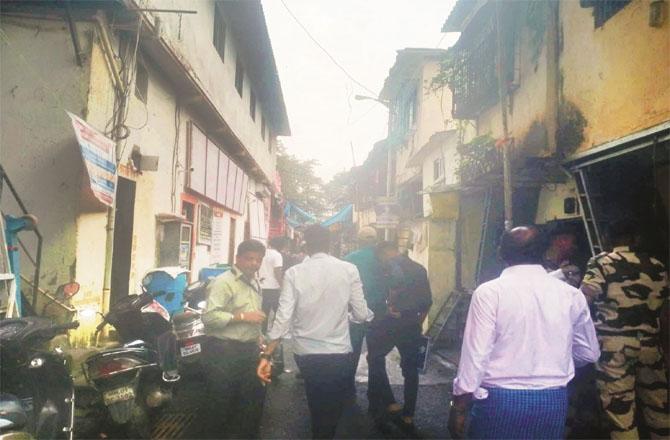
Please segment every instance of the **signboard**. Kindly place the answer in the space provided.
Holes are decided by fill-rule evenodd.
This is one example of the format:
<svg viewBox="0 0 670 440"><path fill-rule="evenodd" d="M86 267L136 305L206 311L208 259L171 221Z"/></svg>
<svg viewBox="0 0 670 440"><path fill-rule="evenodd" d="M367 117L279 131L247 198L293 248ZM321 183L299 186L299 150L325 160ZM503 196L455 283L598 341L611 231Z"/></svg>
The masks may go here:
<svg viewBox="0 0 670 440"><path fill-rule="evenodd" d="M210 252L211 263L217 264L225 262L227 255L227 247L225 250L223 245L228 243L224 241L224 233L225 229L224 218L224 210L216 207L213 210L211 247Z"/></svg>
<svg viewBox="0 0 670 440"><path fill-rule="evenodd" d="M84 160L89 178L89 185L96 199L107 206L112 206L114 202L116 188L117 174L115 155L115 143L83 120L74 114L67 112L71 119L75 134L80 147L83 159Z"/></svg>
<svg viewBox="0 0 670 440"><path fill-rule="evenodd" d="M400 217L397 212L398 208L397 200L394 198L385 197L377 199L377 203L375 206L375 213L376 215L374 225L375 227L385 229L391 229L397 227L400 222Z"/></svg>

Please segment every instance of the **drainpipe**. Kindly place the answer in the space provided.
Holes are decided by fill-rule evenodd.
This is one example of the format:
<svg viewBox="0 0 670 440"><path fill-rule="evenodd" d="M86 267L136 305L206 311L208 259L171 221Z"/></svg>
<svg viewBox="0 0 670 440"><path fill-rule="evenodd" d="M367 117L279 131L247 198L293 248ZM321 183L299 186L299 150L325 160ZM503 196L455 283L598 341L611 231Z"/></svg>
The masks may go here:
<svg viewBox="0 0 670 440"><path fill-rule="evenodd" d="M392 155L393 153L391 147L387 145L387 174L386 191L387 201L389 201L392 194L392 188L391 179L395 178L394 174L394 170L392 166ZM384 229L384 240L386 241L390 240L391 230L389 226Z"/></svg>
<svg viewBox="0 0 670 440"><path fill-rule="evenodd" d="M504 203L504 222L505 230L511 229L513 224L512 193L511 162L511 140L509 137L507 111L507 88L504 77L504 68L505 64L502 31L502 0L497 0L495 4L496 8L497 56L497 69L499 100L500 104L503 130L503 181Z"/></svg>
<svg viewBox="0 0 670 440"><path fill-rule="evenodd" d="M547 132L547 146L550 155L555 155L558 151L557 139L559 104L559 53L558 10L560 6L560 2L548 2L546 35L545 37L547 52L547 80L545 117L545 121Z"/></svg>
<svg viewBox="0 0 670 440"><path fill-rule="evenodd" d="M118 174L118 166L121 160L121 151L123 147L123 141L126 137L119 134L118 129L123 123L129 97L126 92L126 88L129 83L129 78L125 77L121 78L115 64L113 62L111 75L115 86L115 99L118 103L118 110L112 134L112 137L115 141L115 160L117 167L117 176ZM108 312L110 305L113 256L116 204L116 196L113 205L107 209L105 259L104 271L102 303L101 307L103 313ZM99 29L102 49L107 59L115 60L112 49L111 40L107 31L107 25L104 17L100 11L96 17ZM124 75L127 75L128 67L124 71Z"/></svg>

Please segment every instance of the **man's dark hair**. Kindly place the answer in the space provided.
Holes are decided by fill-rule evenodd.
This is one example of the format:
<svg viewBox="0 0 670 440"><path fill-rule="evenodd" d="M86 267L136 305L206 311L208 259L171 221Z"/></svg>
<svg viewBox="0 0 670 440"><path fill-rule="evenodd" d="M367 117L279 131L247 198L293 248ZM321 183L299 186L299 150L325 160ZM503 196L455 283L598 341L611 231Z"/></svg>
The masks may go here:
<svg viewBox="0 0 670 440"><path fill-rule="evenodd" d="M320 252L328 253L330 249L330 231L325 227L318 225L311 225L305 229L303 235L305 242L305 246L308 254L312 255L312 254Z"/></svg>
<svg viewBox="0 0 670 440"><path fill-rule="evenodd" d="M277 250L281 250L285 248L288 245L287 238L282 236L277 236L270 239L269 242L270 247L271 247Z"/></svg>
<svg viewBox="0 0 670 440"><path fill-rule="evenodd" d="M392 241L382 241L375 246L375 255L379 255L388 250L398 250L398 245L396 242Z"/></svg>
<svg viewBox="0 0 670 440"><path fill-rule="evenodd" d="M623 241L628 242L634 240L639 230L638 222L633 217L624 217L611 222L608 228L609 239L613 242L618 243Z"/></svg>
<svg viewBox="0 0 670 440"><path fill-rule="evenodd" d="M515 227L509 231L505 231L502 235L500 247L500 257L509 265L532 264L541 264L548 244L546 234L542 233L539 228L533 225Z"/></svg>
<svg viewBox="0 0 670 440"><path fill-rule="evenodd" d="M264 244L257 240L249 239L251 240L246 240L240 243L237 248L237 256L242 255L249 252L258 253L265 255L266 248L265 248Z"/></svg>
<svg viewBox="0 0 670 440"><path fill-rule="evenodd" d="M576 237L578 236L579 225L570 221L558 221L547 224L545 228L541 229L541 231L544 231L550 240L563 235L572 235Z"/></svg>

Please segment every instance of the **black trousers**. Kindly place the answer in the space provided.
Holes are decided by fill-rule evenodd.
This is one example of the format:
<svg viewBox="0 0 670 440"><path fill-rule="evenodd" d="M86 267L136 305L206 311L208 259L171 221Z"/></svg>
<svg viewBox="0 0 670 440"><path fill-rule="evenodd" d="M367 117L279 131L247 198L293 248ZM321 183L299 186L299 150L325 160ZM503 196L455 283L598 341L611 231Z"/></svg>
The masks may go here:
<svg viewBox="0 0 670 440"><path fill-rule="evenodd" d="M259 438L259 433L265 396L265 389L256 375L259 356L259 348L257 342L241 342L222 340L211 337L206 340L204 350L205 364L205 373L207 381L208 404L204 410L208 411L205 438L243 438L248 439Z"/></svg>
<svg viewBox="0 0 670 440"><path fill-rule="evenodd" d="M263 322L262 329L263 333L266 333L270 321L269 317L271 312L277 313L276 312L278 308L280 293L280 289L262 289L262 310L268 318Z"/></svg>
<svg viewBox="0 0 670 440"><path fill-rule="evenodd" d="M347 387L349 396L347 397L353 400L356 396L355 377L358 366L366 331L366 324L350 323L349 330L350 328L350 338L353 351L351 358L351 362Z"/></svg>
<svg viewBox="0 0 670 440"><path fill-rule="evenodd" d="M418 392L419 373L418 368L418 356L421 340L421 325L416 317L400 318L394 318L387 316L373 323L368 329L366 337L367 339L369 372L368 395L370 409L373 415L379 416L383 414L388 405L396 403L388 378L385 361L386 355L396 346L401 355L401 367L404 380L404 395L403 416L413 416L415 411Z"/></svg>
<svg viewBox="0 0 670 440"><path fill-rule="evenodd" d="M295 355L295 359L304 378L306 395L310 412L313 438L333 438L340 418L342 414L348 393L346 388L348 381L351 362L351 353L345 354L323 354Z"/></svg>

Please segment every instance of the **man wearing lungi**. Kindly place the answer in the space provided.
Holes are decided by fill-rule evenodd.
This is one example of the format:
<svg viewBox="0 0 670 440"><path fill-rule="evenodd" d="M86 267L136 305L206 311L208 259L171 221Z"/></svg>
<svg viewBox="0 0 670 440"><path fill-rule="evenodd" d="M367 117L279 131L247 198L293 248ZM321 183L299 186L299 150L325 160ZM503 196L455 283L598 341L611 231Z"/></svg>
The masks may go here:
<svg viewBox="0 0 670 440"><path fill-rule="evenodd" d="M575 362L579 365L598 361L600 353L594 327L584 295L577 289L547 274L541 264L547 242L535 226L521 226L505 232L501 239L500 256L507 266L499 277L479 286L473 294L467 318L458 372L454 385L448 428L455 439L465 436L465 421L469 408L471 417L468 436L472 438L563 438L568 403L566 385L574 377Z"/></svg>

